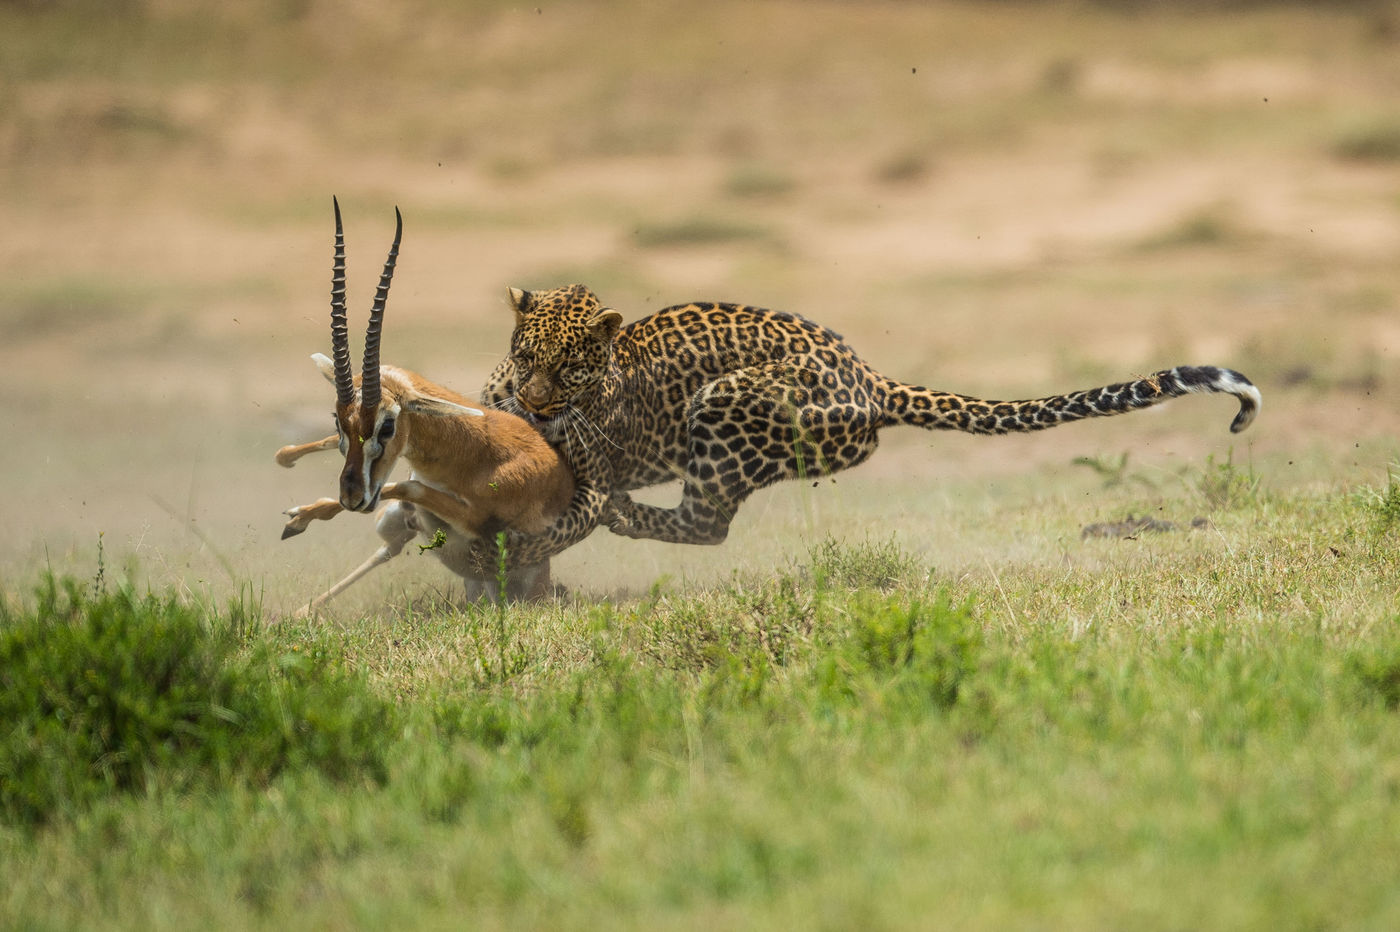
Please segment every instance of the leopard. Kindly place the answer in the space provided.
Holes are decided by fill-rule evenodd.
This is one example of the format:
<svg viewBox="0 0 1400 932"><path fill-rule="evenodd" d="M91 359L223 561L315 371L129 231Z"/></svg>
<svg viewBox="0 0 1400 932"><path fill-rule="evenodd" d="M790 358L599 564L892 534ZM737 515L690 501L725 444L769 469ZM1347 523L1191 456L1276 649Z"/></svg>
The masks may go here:
<svg viewBox="0 0 1400 932"><path fill-rule="evenodd" d="M700 545L724 542L739 506L755 492L782 480L826 477L864 462L877 450L880 429L901 425L988 435L1040 431L1087 418L1121 415L1191 393L1233 394L1240 406L1229 428L1235 434L1249 426L1262 406L1260 390L1241 372L1216 366L1179 366L1114 384L1027 400L996 401L904 383L875 371L837 332L794 313L735 303L695 302L668 307L624 325L622 313L604 305L586 285L574 284L544 291L508 290L515 321L508 354L492 371L482 391L482 403L523 416L559 451L575 473L576 492L562 515L543 533L510 532L506 545L514 560L537 561L562 551L603 525L623 537ZM683 482L679 505L666 507L635 502L629 492L677 479Z"/></svg>

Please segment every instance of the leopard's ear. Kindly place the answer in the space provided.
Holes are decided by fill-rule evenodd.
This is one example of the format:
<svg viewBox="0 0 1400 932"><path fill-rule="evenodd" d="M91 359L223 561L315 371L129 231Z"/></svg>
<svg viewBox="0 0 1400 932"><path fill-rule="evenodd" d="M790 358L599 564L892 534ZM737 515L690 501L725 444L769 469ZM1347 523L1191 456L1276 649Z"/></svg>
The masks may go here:
<svg viewBox="0 0 1400 932"><path fill-rule="evenodd" d="M531 295L528 291L515 287L510 287L508 290L509 299L516 316L517 322L521 321L528 309L531 302Z"/></svg>
<svg viewBox="0 0 1400 932"><path fill-rule="evenodd" d="M602 342L612 342L622 324L623 319L620 313L610 308L601 308L598 313L588 320L586 325L595 338Z"/></svg>

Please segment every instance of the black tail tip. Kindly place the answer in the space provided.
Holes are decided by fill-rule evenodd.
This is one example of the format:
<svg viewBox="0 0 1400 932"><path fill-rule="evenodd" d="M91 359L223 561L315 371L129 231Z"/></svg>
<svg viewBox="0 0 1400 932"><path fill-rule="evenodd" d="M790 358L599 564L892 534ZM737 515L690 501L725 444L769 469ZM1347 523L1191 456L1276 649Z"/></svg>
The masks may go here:
<svg viewBox="0 0 1400 932"><path fill-rule="evenodd" d="M1246 429L1258 415L1262 402L1262 397L1257 387L1244 375L1233 370L1225 369L1222 373L1222 380L1225 384L1225 390L1235 395L1240 402L1240 409L1230 426L1231 433L1238 433Z"/></svg>
<svg viewBox="0 0 1400 932"><path fill-rule="evenodd" d="M1231 433L1239 433L1243 431L1253 422L1258 410L1257 406L1251 404L1247 402L1242 402L1240 410L1233 420L1230 426Z"/></svg>
<svg viewBox="0 0 1400 932"><path fill-rule="evenodd" d="M1231 433L1238 433L1246 429L1257 417L1262 403L1262 398L1258 388L1244 374L1232 369L1213 366L1181 366L1158 375L1174 379L1179 388L1170 394L1178 394L1188 392L1211 392L1235 395L1241 407L1230 425Z"/></svg>

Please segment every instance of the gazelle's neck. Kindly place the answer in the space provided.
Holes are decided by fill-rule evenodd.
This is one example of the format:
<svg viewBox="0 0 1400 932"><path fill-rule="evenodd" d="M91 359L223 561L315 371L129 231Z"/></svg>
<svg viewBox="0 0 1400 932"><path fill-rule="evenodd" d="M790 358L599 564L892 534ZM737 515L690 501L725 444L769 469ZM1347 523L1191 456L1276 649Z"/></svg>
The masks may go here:
<svg viewBox="0 0 1400 932"><path fill-rule="evenodd" d="M451 487L464 475L482 468L482 464L494 461L486 423L490 418L470 416L439 416L413 412L405 408L400 415L400 422L407 430L407 442L401 455L421 478L431 484ZM442 387L418 378L414 387L421 393L470 406L470 401Z"/></svg>

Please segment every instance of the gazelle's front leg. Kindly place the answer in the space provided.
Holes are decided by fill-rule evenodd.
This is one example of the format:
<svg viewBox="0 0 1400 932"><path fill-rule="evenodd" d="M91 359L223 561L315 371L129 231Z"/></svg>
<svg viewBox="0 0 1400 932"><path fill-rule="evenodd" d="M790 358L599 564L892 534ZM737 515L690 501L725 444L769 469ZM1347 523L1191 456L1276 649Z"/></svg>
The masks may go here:
<svg viewBox="0 0 1400 932"><path fill-rule="evenodd" d="M480 511L459 497L412 479L406 481L389 483L384 486L381 493L381 500L398 500L413 503L420 506L460 533L475 537L480 536L480 527L483 517Z"/></svg>
<svg viewBox="0 0 1400 932"><path fill-rule="evenodd" d="M474 517L472 508L460 499L448 493L442 492L415 480L389 483L382 488L380 499L384 501L397 500L419 504L455 529L468 534L474 534L479 515ZM294 507L283 512L290 518L282 532L282 540L304 532L313 520L330 520L345 510L337 499L322 498L311 504Z"/></svg>
<svg viewBox="0 0 1400 932"><path fill-rule="evenodd" d="M298 445L288 445L279 449L275 455L276 461L281 466L291 468L296 461L306 454L339 448L339 434L334 434L320 440Z"/></svg>
<svg viewBox="0 0 1400 932"><path fill-rule="evenodd" d="M313 503L288 509L283 513L289 516L289 520L284 528L281 536L283 540L304 532L312 520L330 520L344 510L337 499L322 498Z"/></svg>
<svg viewBox="0 0 1400 932"><path fill-rule="evenodd" d="M307 617L374 569L398 555L419 531L413 505L394 502L381 509L376 519L376 531L385 543L380 548L347 576L293 615L298 618Z"/></svg>

